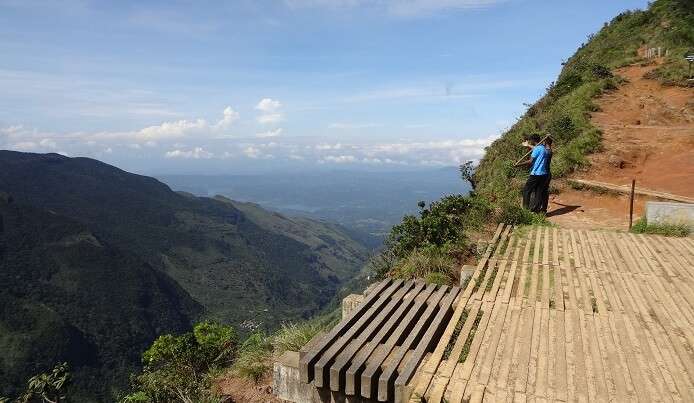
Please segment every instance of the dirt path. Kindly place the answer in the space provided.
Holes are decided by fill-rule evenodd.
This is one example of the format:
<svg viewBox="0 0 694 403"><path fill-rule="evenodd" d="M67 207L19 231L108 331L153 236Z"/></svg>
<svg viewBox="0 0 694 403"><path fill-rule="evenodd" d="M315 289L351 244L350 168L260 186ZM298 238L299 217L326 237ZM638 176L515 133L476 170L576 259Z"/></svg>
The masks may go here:
<svg viewBox="0 0 694 403"><path fill-rule="evenodd" d="M236 403L281 403L281 400L274 396L272 390L272 375L263 378L256 383L250 380L237 377L227 374L219 379L215 382L218 393L226 399L225 402Z"/></svg>
<svg viewBox="0 0 694 403"><path fill-rule="evenodd" d="M591 166L587 172L577 173L574 177L622 185L630 184L632 179L636 179L638 187L694 198L694 88L666 87L656 81L643 78L644 74L655 68L654 64L647 66L634 65L619 69L614 73L629 80L617 90L598 99L599 111L591 115L592 123L603 131L602 151L590 156ZM561 209L558 214L549 218L555 223L572 227L625 229L628 222L628 197L569 189L554 197L550 211ZM642 216L646 197L637 197L635 217ZM567 209L565 205L578 207Z"/></svg>

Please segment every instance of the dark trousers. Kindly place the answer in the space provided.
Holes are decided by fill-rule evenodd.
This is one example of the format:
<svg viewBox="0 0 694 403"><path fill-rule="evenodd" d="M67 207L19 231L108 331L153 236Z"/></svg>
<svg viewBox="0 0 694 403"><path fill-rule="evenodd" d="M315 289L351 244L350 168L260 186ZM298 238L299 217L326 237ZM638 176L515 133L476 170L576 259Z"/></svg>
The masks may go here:
<svg viewBox="0 0 694 403"><path fill-rule="evenodd" d="M545 186L549 184L548 175L530 175L523 190L523 207L534 212L538 212L541 211L542 201L542 192Z"/></svg>
<svg viewBox="0 0 694 403"><path fill-rule="evenodd" d="M549 190L551 179L551 174L547 174L546 177L545 183L543 185L540 196L540 205L539 207L540 211L546 213L548 209L549 194Z"/></svg>

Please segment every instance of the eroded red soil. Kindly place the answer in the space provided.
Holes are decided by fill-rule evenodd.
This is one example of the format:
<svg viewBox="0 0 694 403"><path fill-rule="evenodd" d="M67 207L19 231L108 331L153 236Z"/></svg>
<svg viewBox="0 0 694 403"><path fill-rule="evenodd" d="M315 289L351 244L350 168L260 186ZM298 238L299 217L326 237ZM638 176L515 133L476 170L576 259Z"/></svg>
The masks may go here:
<svg viewBox="0 0 694 403"><path fill-rule="evenodd" d="M694 88L666 87L654 80L647 79L643 76L658 65L654 64L649 66L634 65L619 69L614 73L629 80L617 90L598 99L600 111L592 114L591 121L603 131L602 151L590 156L591 166L586 172L576 173L576 177L627 186L633 178L640 187L694 198ZM626 229L628 221L628 196L601 195L587 191L578 191L569 189L556 196L549 210L562 209L563 205L582 206L566 214L562 214L549 218L555 223L571 227L612 228ZM635 218L642 215L646 197L636 196Z"/></svg>

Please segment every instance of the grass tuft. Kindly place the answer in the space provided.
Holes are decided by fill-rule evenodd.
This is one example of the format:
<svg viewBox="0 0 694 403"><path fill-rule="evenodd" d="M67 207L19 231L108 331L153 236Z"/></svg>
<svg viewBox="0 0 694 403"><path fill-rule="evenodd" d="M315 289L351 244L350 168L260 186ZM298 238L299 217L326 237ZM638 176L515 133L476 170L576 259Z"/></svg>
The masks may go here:
<svg viewBox="0 0 694 403"><path fill-rule="evenodd" d="M678 224L660 223L648 224L646 218L642 217L634 223L634 224L629 232L640 234L653 234L674 237L687 237L691 232L690 228L684 224Z"/></svg>

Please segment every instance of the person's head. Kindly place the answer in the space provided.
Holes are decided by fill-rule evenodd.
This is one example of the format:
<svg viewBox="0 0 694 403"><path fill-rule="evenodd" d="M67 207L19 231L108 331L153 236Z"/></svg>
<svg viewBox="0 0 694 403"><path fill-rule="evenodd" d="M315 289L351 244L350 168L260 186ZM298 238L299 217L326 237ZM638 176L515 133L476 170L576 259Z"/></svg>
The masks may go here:
<svg viewBox="0 0 694 403"><path fill-rule="evenodd" d="M544 142L544 143L547 147L551 148L553 144L553 141L551 137L547 137Z"/></svg>
<svg viewBox="0 0 694 403"><path fill-rule="evenodd" d="M532 145L537 145L540 141L541 139L539 135L540 134L534 133L532 134L531 134L528 140Z"/></svg>

